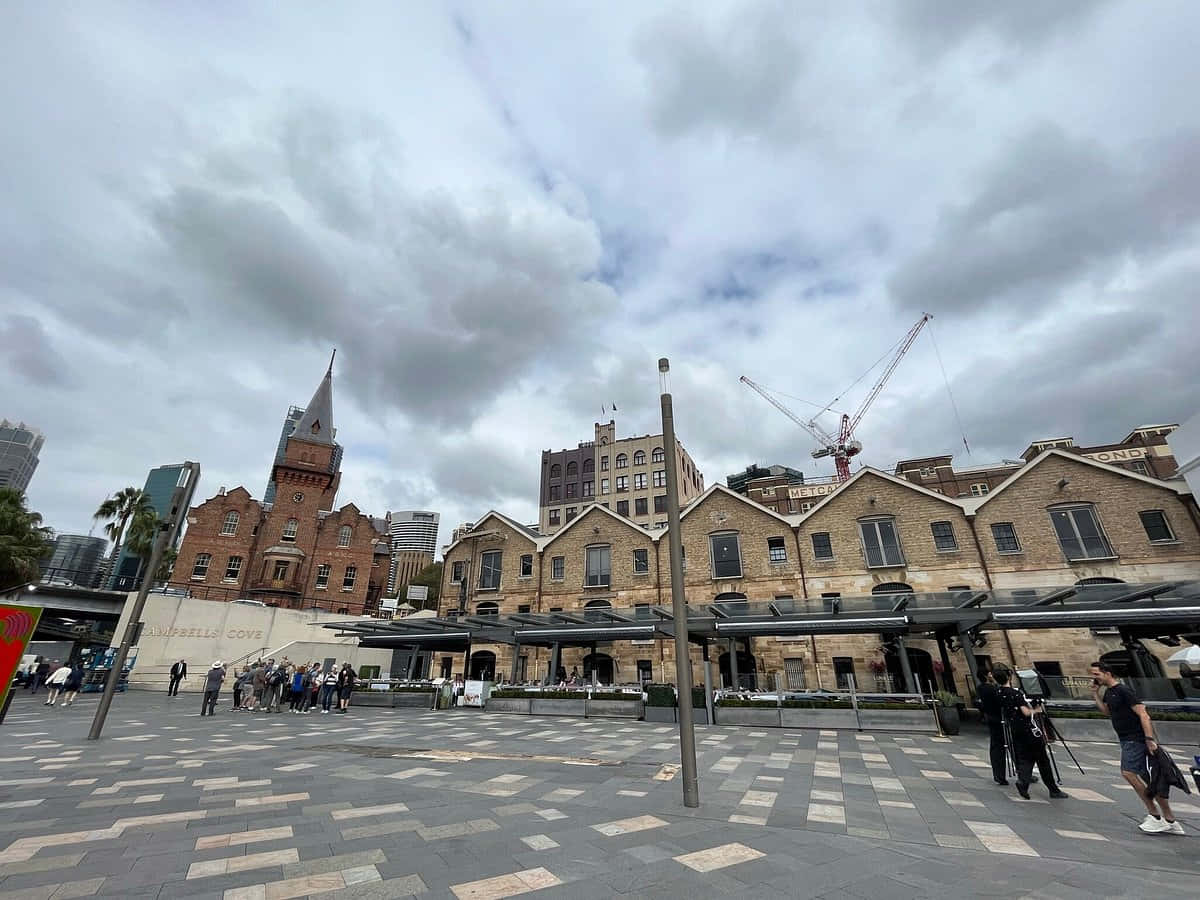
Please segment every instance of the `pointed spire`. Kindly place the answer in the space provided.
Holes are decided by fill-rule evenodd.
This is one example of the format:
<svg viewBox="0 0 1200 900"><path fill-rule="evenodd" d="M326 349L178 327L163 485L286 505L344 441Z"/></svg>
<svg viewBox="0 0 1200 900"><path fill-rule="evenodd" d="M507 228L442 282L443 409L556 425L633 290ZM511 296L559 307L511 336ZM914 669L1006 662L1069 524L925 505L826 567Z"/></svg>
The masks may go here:
<svg viewBox="0 0 1200 900"><path fill-rule="evenodd" d="M294 438L314 443L330 444L334 443L332 409L332 373L333 357L331 357L329 367L308 405L303 416L297 424L292 434Z"/></svg>

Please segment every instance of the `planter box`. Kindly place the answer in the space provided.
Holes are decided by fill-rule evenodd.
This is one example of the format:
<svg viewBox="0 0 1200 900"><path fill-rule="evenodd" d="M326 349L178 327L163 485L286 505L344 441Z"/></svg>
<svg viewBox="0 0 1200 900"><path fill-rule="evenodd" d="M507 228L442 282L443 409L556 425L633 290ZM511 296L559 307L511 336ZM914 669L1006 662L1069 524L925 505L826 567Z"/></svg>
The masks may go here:
<svg viewBox="0 0 1200 900"><path fill-rule="evenodd" d="M535 696L531 701L530 713L534 715L567 716L576 716L583 717L586 713L586 700L539 699Z"/></svg>
<svg viewBox="0 0 1200 900"><path fill-rule="evenodd" d="M360 707L405 708L414 708L429 709L432 705L434 694L423 692L357 691L352 694L351 705Z"/></svg>
<svg viewBox="0 0 1200 900"><path fill-rule="evenodd" d="M937 733L937 728L932 711L928 709L896 710L863 709L859 711L862 730L881 731L891 731L909 733Z"/></svg>
<svg viewBox="0 0 1200 900"><path fill-rule="evenodd" d="M644 720L648 722L671 723L676 722L676 711L675 707L659 707L645 706L644 711Z"/></svg>
<svg viewBox="0 0 1200 900"><path fill-rule="evenodd" d="M1109 719L1079 719L1060 717L1055 717L1051 709L1051 718L1069 744L1073 742L1090 742L1107 743L1116 746L1118 740ZM1153 726L1158 737L1163 743L1176 748L1186 749L1187 755L1186 760L1176 759L1177 764L1184 768L1183 761L1190 762L1196 746L1200 743L1200 722L1178 721L1153 721ZM1154 711L1150 710L1151 719L1154 720Z"/></svg>
<svg viewBox="0 0 1200 900"><path fill-rule="evenodd" d="M782 708L781 713L782 726L788 728L858 729L858 724L853 709L814 709Z"/></svg>
<svg viewBox="0 0 1200 900"><path fill-rule="evenodd" d="M764 727L781 727L780 709L748 707L729 707L719 706L714 709L718 725L746 725Z"/></svg>
<svg viewBox="0 0 1200 900"><path fill-rule="evenodd" d="M605 700L592 700L586 701L586 716L591 717L608 717L640 719L643 713L643 701L638 699L629 701Z"/></svg>
<svg viewBox="0 0 1200 900"><path fill-rule="evenodd" d="M490 712L520 714L529 715L531 708L531 700L527 698L501 698L489 697L485 705L485 711Z"/></svg>
<svg viewBox="0 0 1200 900"><path fill-rule="evenodd" d="M409 708L432 709L435 694L431 692L392 692L393 701L392 706L396 708Z"/></svg>
<svg viewBox="0 0 1200 900"><path fill-rule="evenodd" d="M693 707L693 724L698 725L706 725L710 724L708 720L708 710L704 707Z"/></svg>

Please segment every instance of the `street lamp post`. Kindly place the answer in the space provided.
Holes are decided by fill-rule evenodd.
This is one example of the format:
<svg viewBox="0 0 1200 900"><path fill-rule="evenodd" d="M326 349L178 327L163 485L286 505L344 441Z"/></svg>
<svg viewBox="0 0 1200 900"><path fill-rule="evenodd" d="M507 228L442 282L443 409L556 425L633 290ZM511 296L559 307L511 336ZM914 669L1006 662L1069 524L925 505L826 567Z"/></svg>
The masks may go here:
<svg viewBox="0 0 1200 900"><path fill-rule="evenodd" d="M153 544L150 559L147 568L147 577L143 578L133 605L123 638L106 679L101 699L88 735L88 740L98 740L101 735L125 661L137 631L150 587L161 563L171 534L178 519L184 512L181 508L191 476L191 470L185 467L181 472L170 501L170 512L161 522Z"/></svg>
<svg viewBox="0 0 1200 900"><path fill-rule="evenodd" d="M661 357L658 364L660 377L660 395L667 484L668 538L673 618L675 637L676 686L678 693L678 715L682 780L685 807L694 808L699 806L699 802L692 694L692 684L686 602L683 583L682 552L678 483L678 468L673 418L672 396L669 391L669 360Z"/></svg>

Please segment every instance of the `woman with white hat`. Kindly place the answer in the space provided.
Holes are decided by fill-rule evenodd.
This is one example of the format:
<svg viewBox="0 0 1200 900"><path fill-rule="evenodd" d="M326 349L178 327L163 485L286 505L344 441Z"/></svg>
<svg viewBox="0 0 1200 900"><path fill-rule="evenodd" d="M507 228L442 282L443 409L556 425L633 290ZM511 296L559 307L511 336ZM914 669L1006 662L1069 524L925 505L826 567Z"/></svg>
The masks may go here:
<svg viewBox="0 0 1200 900"><path fill-rule="evenodd" d="M215 715L215 707L219 691L226 675L226 671L221 661L216 660L206 675L205 691L201 715Z"/></svg>

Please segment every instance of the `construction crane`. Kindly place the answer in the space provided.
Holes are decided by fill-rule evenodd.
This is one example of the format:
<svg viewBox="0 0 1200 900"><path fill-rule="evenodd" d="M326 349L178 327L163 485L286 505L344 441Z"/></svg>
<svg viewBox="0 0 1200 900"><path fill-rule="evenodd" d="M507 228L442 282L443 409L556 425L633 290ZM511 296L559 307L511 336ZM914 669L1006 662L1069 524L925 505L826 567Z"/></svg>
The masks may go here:
<svg viewBox="0 0 1200 900"><path fill-rule="evenodd" d="M838 434L835 438L819 425L815 417L805 421L777 399L764 387L743 375L739 380L759 394L817 440L820 446L812 451L812 458L834 457L838 481L844 482L850 478L850 459L861 452L862 444L852 437L863 416L878 396L903 357L932 316L926 312L912 327L902 340L868 394L854 414L842 413ZM817 415L830 410L837 397L820 411Z"/></svg>

